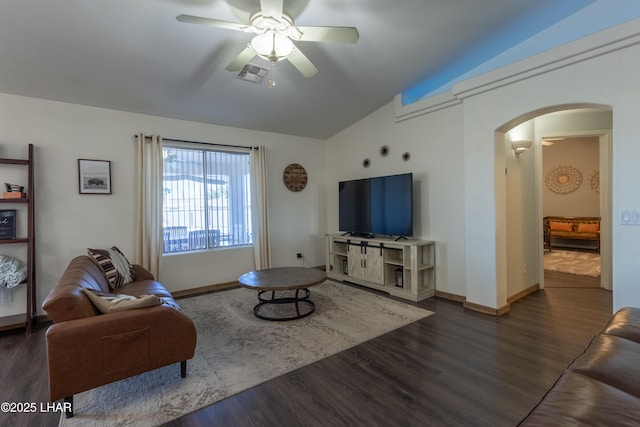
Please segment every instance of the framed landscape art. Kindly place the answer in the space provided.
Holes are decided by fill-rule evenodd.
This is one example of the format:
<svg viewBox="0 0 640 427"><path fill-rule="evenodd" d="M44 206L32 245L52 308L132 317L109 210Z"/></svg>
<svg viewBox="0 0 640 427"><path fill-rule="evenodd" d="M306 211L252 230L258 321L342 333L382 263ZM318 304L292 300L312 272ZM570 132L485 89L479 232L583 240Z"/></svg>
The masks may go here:
<svg viewBox="0 0 640 427"><path fill-rule="evenodd" d="M79 194L111 194L111 176L110 161L82 159L78 159L79 183Z"/></svg>

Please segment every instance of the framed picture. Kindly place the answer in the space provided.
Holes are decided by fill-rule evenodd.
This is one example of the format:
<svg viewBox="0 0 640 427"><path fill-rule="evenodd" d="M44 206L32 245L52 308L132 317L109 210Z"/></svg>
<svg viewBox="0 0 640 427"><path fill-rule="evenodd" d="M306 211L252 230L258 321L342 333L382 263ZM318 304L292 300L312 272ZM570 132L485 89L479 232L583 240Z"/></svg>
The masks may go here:
<svg viewBox="0 0 640 427"><path fill-rule="evenodd" d="M79 194L111 194L111 176L110 161L82 159L78 159L79 185Z"/></svg>
<svg viewBox="0 0 640 427"><path fill-rule="evenodd" d="M16 239L16 210L0 210L0 240L5 239Z"/></svg>

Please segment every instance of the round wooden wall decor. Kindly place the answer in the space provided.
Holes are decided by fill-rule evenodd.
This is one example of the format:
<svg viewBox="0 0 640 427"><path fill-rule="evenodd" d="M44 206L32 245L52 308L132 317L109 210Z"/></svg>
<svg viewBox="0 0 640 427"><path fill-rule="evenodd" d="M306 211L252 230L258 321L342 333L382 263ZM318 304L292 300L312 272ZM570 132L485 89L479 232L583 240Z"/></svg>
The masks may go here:
<svg viewBox="0 0 640 427"><path fill-rule="evenodd" d="M308 178L306 171L302 165L296 163L292 163L287 166L284 170L283 175L283 181L286 188L293 192L300 192L306 187Z"/></svg>

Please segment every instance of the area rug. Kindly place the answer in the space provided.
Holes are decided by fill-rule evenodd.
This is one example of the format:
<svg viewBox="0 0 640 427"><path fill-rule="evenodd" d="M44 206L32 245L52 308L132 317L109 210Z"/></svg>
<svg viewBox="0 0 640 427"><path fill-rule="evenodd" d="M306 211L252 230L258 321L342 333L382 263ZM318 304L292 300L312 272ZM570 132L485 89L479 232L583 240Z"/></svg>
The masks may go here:
<svg viewBox="0 0 640 427"><path fill-rule="evenodd" d="M61 418L60 426L152 426L164 423L281 375L433 314L429 311L346 285L328 281L311 289L311 298L316 305L316 312L303 319L285 322L273 322L257 319L252 312L257 300L256 292L242 288L179 300L179 304L196 325L198 340L194 359L188 362L187 378L180 379L179 363L78 394L74 396L74 417L69 419Z"/></svg>
<svg viewBox="0 0 640 427"><path fill-rule="evenodd" d="M591 276L596 277L601 275L601 266L600 255L586 252L568 251L553 250L544 254L544 269L559 272Z"/></svg>

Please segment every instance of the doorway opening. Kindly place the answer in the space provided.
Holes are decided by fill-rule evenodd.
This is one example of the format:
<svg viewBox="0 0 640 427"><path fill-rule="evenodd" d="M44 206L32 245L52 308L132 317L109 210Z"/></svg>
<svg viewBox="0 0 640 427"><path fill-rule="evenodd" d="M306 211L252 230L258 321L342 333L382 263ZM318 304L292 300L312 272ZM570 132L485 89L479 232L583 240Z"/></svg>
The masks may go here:
<svg viewBox="0 0 640 427"><path fill-rule="evenodd" d="M611 212L610 167L612 132L612 111L608 106L575 104L547 108L522 115L496 131L497 148L504 150L505 175L496 174L496 183L504 182L504 206L496 206L505 223L502 231L504 238L500 239L502 257L497 257L497 272L505 276L498 282L504 284L508 303L545 286L544 258L545 252L544 218L550 216L581 217L599 217L600 276L592 279L589 285L611 290ZM553 242L564 246L571 252L590 254L594 248L593 241L577 242L566 239ZM567 278L576 278L550 275L548 279L550 287ZM531 141L530 148L515 150L523 145L522 141ZM549 155L545 162L545 151L558 154L555 158ZM548 189L555 185L557 194Z"/></svg>
<svg viewBox="0 0 640 427"><path fill-rule="evenodd" d="M543 221L543 282L545 287L601 288L600 224L601 219L599 175L600 171L600 162L599 137L595 135L567 135L565 136L543 136L541 141L543 181L541 196Z"/></svg>

